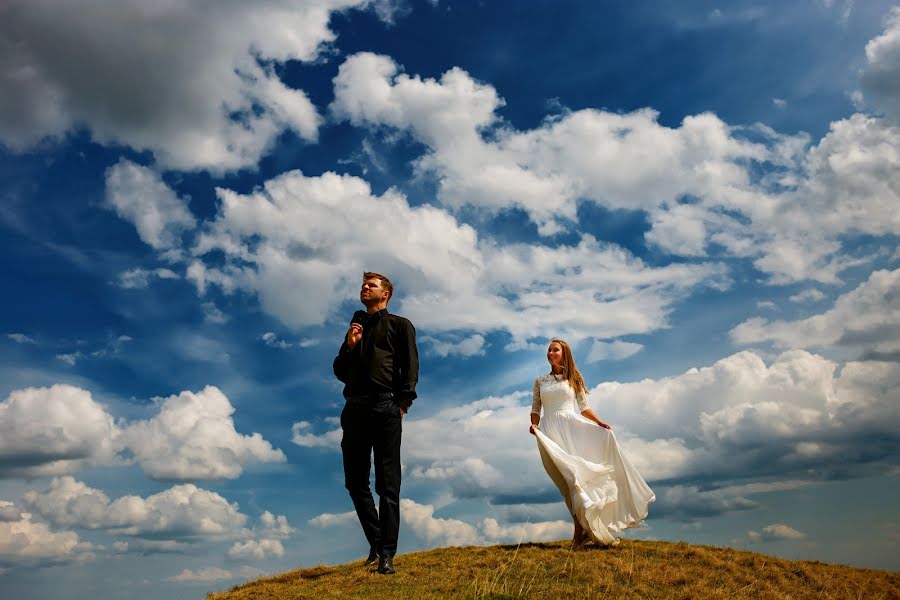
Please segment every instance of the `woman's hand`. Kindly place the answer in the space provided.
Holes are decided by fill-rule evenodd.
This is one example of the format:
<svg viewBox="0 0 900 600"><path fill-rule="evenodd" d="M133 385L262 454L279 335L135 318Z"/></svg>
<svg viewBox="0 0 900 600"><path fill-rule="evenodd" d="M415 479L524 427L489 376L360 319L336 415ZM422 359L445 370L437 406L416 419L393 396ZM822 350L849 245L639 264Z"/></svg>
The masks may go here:
<svg viewBox="0 0 900 600"><path fill-rule="evenodd" d="M612 430L612 426L598 419L597 423L599 426L608 430Z"/></svg>
<svg viewBox="0 0 900 600"><path fill-rule="evenodd" d="M536 424L531 424L529 431L530 434L535 435L535 431L539 429L538 425Z"/></svg>

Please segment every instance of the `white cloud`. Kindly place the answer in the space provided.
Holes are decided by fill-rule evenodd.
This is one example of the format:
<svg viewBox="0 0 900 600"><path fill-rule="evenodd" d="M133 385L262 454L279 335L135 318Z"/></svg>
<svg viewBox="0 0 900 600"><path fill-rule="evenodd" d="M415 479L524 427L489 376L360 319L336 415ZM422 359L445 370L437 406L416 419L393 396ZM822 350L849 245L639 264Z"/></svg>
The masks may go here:
<svg viewBox="0 0 900 600"><path fill-rule="evenodd" d="M264 511L259 518L259 523L256 530L257 535L263 538L284 539L294 534L296 530L288 524L286 516L282 515L275 515L268 511Z"/></svg>
<svg viewBox="0 0 900 600"><path fill-rule="evenodd" d="M291 60L313 62L335 37L328 24L333 12L365 4L360 0L314 0L298 3L281 0L262 0L221 4L212 12L205 2L156 3L151 9L138 0L118 1L112 9L106 0L87 0L76 5L45 0L16 0L6 5L0 28L0 141L16 150L26 150L47 137L60 137L78 127L87 127L95 141L150 151L162 167L184 170L199 169L222 171L254 166L283 131L293 131L306 140L315 140L321 118L303 90L288 88L277 76L273 65Z"/></svg>
<svg viewBox="0 0 900 600"><path fill-rule="evenodd" d="M122 443L129 448L137 462L151 478L159 480L173 480L235 478L241 474L244 465L254 462L284 462L286 458L282 451L275 449L258 433L243 435L236 431L232 415L235 410L226 396L216 387L208 386L197 393L186 391L161 401L159 414L150 419L136 422L122 431Z"/></svg>
<svg viewBox="0 0 900 600"><path fill-rule="evenodd" d="M77 362L79 360L86 356L80 352L76 352L70 353L57 354L56 358L70 366L74 366Z"/></svg>
<svg viewBox="0 0 900 600"><path fill-rule="evenodd" d="M831 308L824 313L794 321L772 321L758 317L747 320L732 329L731 336L735 342L742 344L755 344L769 341L779 348L826 348L840 346L855 348L871 354L887 354L900 351L900 269L892 271L882 270L872 272L867 280L854 289L838 297Z"/></svg>
<svg viewBox="0 0 900 600"><path fill-rule="evenodd" d="M471 205L496 211L512 205L525 209L543 232L552 235L574 219L577 199L602 197L612 207L641 208L676 199L683 194L701 195L717 185L720 189L745 184L746 174L731 162L739 158L762 158L763 148L731 138L727 126L711 114L688 117L679 130L659 126L655 111L644 110L625 115L589 110L577 111L523 134L501 127L494 131L495 142L485 142L481 133L499 122L495 111L504 104L492 86L475 81L463 70L453 67L438 80L405 75L390 58L362 52L346 59L335 79L335 100L330 109L338 116L359 125L387 126L410 131L431 149L415 163L419 171L437 175L440 201L452 206Z"/></svg>
<svg viewBox="0 0 900 600"><path fill-rule="evenodd" d="M70 385L58 384L48 388L29 388L13 391L0 405L0 475L32 477L37 476L70 473L89 465L108 463L113 460L118 430L112 417L101 404L95 401L88 391Z"/></svg>
<svg viewBox="0 0 900 600"><path fill-rule="evenodd" d="M342 438L342 433L340 429L332 430L323 435L318 435L311 433L313 427L312 423L305 421L302 421L292 424L292 443L304 447L338 447Z"/></svg>
<svg viewBox="0 0 900 600"><path fill-rule="evenodd" d="M810 288L789 297L789 301L797 303L816 302L826 299L826 295L817 288Z"/></svg>
<svg viewBox="0 0 900 600"><path fill-rule="evenodd" d="M772 101L775 107L779 109L783 109L787 107L787 101L781 98L772 98Z"/></svg>
<svg viewBox="0 0 900 600"><path fill-rule="evenodd" d="M53 531L46 524L33 522L29 513L23 513L18 521L0 521L0 565L11 567L38 567L90 559L94 557L91 543L82 542L76 532L66 531Z"/></svg>
<svg viewBox="0 0 900 600"><path fill-rule="evenodd" d="M432 504L422 504L407 498L402 498L400 511L402 528L410 533L427 547L482 545L556 540L571 535L572 527L571 522L559 520L528 523L518 523L502 524L495 518L484 518L474 525L459 519L438 517L434 516L435 508ZM311 525L321 528L350 525L358 520L354 511L338 515L322 514L309 521Z"/></svg>
<svg viewBox="0 0 900 600"><path fill-rule="evenodd" d="M243 435L236 431L232 416L235 410L225 395L217 388L209 386L196 393L186 391L159 402L159 413L149 419L117 424L104 407L95 401L87 390L62 384L46 388L28 388L14 391L0 405L0 475L30 477L71 473L88 466L135 460L150 478L168 480L236 478L247 464L255 462L283 462L286 457L259 434ZM114 345L129 340L128 336L119 336Z"/></svg>
<svg viewBox="0 0 900 600"><path fill-rule="evenodd" d="M262 334L259 339L263 341L268 346L280 349L287 349L293 347L294 344L284 341L286 340L281 339L273 332L267 332Z"/></svg>
<svg viewBox="0 0 900 600"><path fill-rule="evenodd" d="M704 256L711 251L754 259L754 264L776 284L805 280L836 284L839 272L861 261L841 256L843 238L857 234L888 235L900 232L900 217L894 207L900 202L900 131L888 121L859 114L833 123L828 134L812 147L807 135L782 135L766 127L732 128L711 113L688 116L677 129L659 125L656 112L647 108L625 115L591 109L568 112L528 131L515 131L498 119L496 110L504 104L493 87L476 81L459 68L450 69L438 80L407 75L388 57L362 53L347 58L335 80L335 100L331 108L335 115L357 125L392 128L411 134L428 148L414 163L418 173L437 179L439 200L450 208L472 206L492 214L515 206L527 212L542 234L549 235L575 227L577 201L591 201L612 209L647 210L652 226L645 240L667 252L687 256Z"/></svg>
<svg viewBox="0 0 900 600"><path fill-rule="evenodd" d="M348 512L336 514L330 513L323 513L309 520L308 522L311 526L319 528L324 528L348 524L358 521L355 511L348 511Z"/></svg>
<svg viewBox="0 0 900 600"><path fill-rule="evenodd" d="M36 341L30 337L24 334L20 333L7 333L7 338L17 343L22 344L36 344Z"/></svg>
<svg viewBox="0 0 900 600"><path fill-rule="evenodd" d="M777 305L773 301L765 300L763 301L758 301L756 304L757 308L762 309L769 310L777 308Z"/></svg>
<svg viewBox="0 0 900 600"><path fill-rule="evenodd" d="M356 292L360 272L374 268L390 274L399 292L391 310L408 317L433 338L460 346L439 346L440 350L476 352L478 337L493 331L507 331L513 336L512 348L523 347L528 339L564 336L572 343L589 336L608 337L647 332L666 326L671 305L701 285L726 286L723 264L673 264L653 268L623 249L585 235L574 245L535 246L524 244L499 245L479 238L473 227L462 224L445 211L427 205L412 207L395 190L373 197L369 185L359 178L331 173L311 178L294 170L267 182L263 189L244 196L219 188L220 215L204 227L192 251L197 257L187 270L202 295L210 285L219 285L226 294L241 289L257 295L264 310L291 327L318 325L335 316L330 311ZM226 254L225 266L207 266L202 260L215 249ZM370 223L368 237L358 236L359 222ZM379 239L379 253L370 254L370 237ZM296 289L316 289L316 294L299 295ZM464 333L470 338L458 343ZM335 264L342 267L336 277Z"/></svg>
<svg viewBox="0 0 900 600"><path fill-rule="evenodd" d="M68 476L52 479L49 489L41 493L29 490L24 497L26 507L57 525L106 530L117 534L141 537L177 539L216 539L240 535L248 517L240 512L237 504L230 503L220 495L191 484L181 484L144 498L137 496L124 496L112 501L102 492Z"/></svg>
<svg viewBox="0 0 900 600"><path fill-rule="evenodd" d="M886 18L884 32L867 43L865 50L867 59L867 64L861 75L862 84L868 96L874 99L879 107L886 113L900 120L900 8L893 7Z"/></svg>
<svg viewBox="0 0 900 600"><path fill-rule="evenodd" d="M119 217L132 223L136 228L141 240L157 250L169 250L179 247L181 233L194 228L196 222L185 201L177 196L154 170L136 164L125 159L121 160L106 171L106 198L111 208L115 210ZM140 277L132 276L129 283L144 283Z"/></svg>
<svg viewBox="0 0 900 600"><path fill-rule="evenodd" d="M486 518L481 523L481 529L488 544L505 543L514 543L540 541L552 541L566 538L572 534L573 526L571 522L562 520L530 523L522 523L501 525L498 521L492 518Z"/></svg>
<svg viewBox="0 0 900 600"><path fill-rule="evenodd" d="M125 271L119 274L118 283L119 286L126 289L145 289L150 285L151 279L155 278L162 279L176 279L180 276L169 268L144 269L137 267Z"/></svg>
<svg viewBox="0 0 900 600"><path fill-rule="evenodd" d="M764 527L760 532L752 531L748 532L748 536L751 542L766 542L804 539L807 535L787 525L781 524L774 524Z"/></svg>
<svg viewBox="0 0 900 600"><path fill-rule="evenodd" d="M250 540L246 542L235 542L226 555L232 560L262 560L274 557L280 557L284 555L284 547L280 541L271 539L263 539L259 540Z"/></svg>
<svg viewBox="0 0 900 600"><path fill-rule="evenodd" d="M612 342L605 342L598 340L594 340L590 351L587 358L588 363L604 360L620 360L631 356L640 351L644 347L641 344L616 340Z"/></svg>
<svg viewBox="0 0 900 600"><path fill-rule="evenodd" d="M182 583L209 583L231 579L235 577L232 572L218 567L206 567L208 568L199 569L195 571L187 568L177 575L164 579L164 581Z"/></svg>
<svg viewBox="0 0 900 600"><path fill-rule="evenodd" d="M479 334L475 334L456 341L425 336L421 337L418 341L430 344L434 353L441 357L454 356L468 357L477 356L483 356L485 353L485 338Z"/></svg>
<svg viewBox="0 0 900 600"><path fill-rule="evenodd" d="M456 519L434 517L434 506L425 504L420 504L408 498L400 498L400 511L402 524L431 547L478 545L484 544L484 540L475 527L463 521Z"/></svg>

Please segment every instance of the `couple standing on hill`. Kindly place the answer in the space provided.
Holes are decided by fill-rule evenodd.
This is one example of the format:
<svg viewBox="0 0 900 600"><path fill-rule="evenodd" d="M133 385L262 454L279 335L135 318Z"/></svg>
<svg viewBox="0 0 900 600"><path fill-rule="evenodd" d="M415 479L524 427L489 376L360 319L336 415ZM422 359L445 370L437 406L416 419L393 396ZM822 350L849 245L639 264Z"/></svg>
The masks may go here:
<svg viewBox="0 0 900 600"><path fill-rule="evenodd" d="M377 273L365 272L359 298L366 310L356 311L333 366L336 377L345 384L343 394L346 402L340 418L343 435L341 444L346 485L370 547L366 565L377 562L379 574L395 573L393 562L399 532L400 450L403 417L416 397L418 358L414 327L409 320L386 311L394 287L388 278ZM561 493L574 522L573 544L579 547L590 541L611 546L619 541L609 533L639 525L647 516L648 504L656 498L644 480L620 450L610 427L596 416L588 404L586 387L567 343L554 338L546 350L551 372L535 379L530 432L536 436L542 463ZM373 450L375 467L375 488L380 498L377 511L369 484Z"/></svg>

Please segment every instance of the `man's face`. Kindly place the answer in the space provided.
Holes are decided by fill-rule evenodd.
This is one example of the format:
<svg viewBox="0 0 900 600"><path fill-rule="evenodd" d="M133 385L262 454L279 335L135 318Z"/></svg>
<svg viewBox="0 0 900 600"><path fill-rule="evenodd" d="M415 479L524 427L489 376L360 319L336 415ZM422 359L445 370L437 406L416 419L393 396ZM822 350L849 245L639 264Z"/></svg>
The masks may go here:
<svg viewBox="0 0 900 600"><path fill-rule="evenodd" d="M386 298L387 292L382 286L381 280L374 278L364 280L360 292L360 300L364 305L377 304Z"/></svg>

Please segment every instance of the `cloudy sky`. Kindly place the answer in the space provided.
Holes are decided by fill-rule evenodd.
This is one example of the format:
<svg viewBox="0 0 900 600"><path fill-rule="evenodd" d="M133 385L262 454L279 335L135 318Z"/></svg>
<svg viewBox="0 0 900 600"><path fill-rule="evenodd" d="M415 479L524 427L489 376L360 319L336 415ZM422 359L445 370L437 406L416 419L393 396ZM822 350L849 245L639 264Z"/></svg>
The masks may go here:
<svg viewBox="0 0 900 600"><path fill-rule="evenodd" d="M265 573L361 558L367 549L342 483L337 419L343 402L330 365L351 316L363 269L388 273L398 287L390 308L416 324L422 364L418 399L404 422L401 552L439 546L561 539L571 535L564 504L542 468L528 427L531 383L546 370L544 347L552 335L569 340L591 390L591 403L658 494L647 524L627 536L742 547L779 556L900 569L900 86L900 8L888 1L818 0L736 2L532 3L402 0L110 1L10 0L0 8L0 232L0 591L15 598L196 597Z"/></svg>

